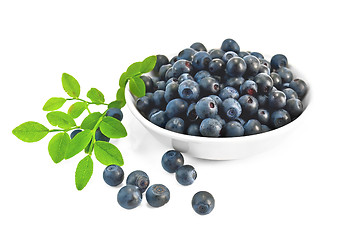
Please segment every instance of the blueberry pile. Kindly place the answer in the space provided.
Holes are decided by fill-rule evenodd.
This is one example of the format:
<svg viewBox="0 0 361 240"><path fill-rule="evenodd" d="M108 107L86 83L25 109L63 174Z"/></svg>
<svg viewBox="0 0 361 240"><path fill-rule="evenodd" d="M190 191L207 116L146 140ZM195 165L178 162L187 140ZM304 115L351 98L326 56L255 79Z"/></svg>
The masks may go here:
<svg viewBox="0 0 361 240"><path fill-rule="evenodd" d="M198 42L193 44L188 48L183 49L178 55L170 59L163 55L157 55L157 61L151 76L147 75L141 76L146 86L146 95L136 100L136 107L144 117L156 125L174 132L196 136L217 137L233 137L256 134L268 131L284 126L298 117L304 110L302 101L306 94L308 89L305 81L294 77L292 72L288 67L288 61L285 55L279 54L274 55L268 62L261 53L241 51L237 42L232 39L225 39L222 44L220 49L207 50L203 44Z"/></svg>

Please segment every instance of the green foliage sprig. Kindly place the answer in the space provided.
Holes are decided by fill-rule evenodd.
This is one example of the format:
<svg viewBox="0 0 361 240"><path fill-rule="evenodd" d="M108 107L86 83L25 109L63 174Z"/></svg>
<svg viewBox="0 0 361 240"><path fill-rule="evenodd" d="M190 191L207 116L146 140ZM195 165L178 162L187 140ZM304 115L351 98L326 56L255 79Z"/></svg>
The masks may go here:
<svg viewBox="0 0 361 240"><path fill-rule="evenodd" d="M108 108L118 108L120 109L126 105L125 94L125 88L129 81L129 89L134 96L141 97L145 95L145 86L144 81L139 77L143 74L151 71L154 67L156 63L156 56L150 56L143 61L134 63L129 66L126 72L121 75L119 82L119 90L117 91L116 100L109 103L105 103L105 98L102 92L95 88L91 88L86 95L89 101L80 98L80 84L74 77L66 73L62 74L62 85L64 90L70 98L56 97L51 98L43 105L43 110L48 112L46 117L51 126L58 128L49 128L38 122L30 121L24 123L14 128L12 132L16 137L25 142L38 142L50 133L56 133L49 142L48 147L49 154L54 163L59 163L65 159L70 159L84 150L86 156L78 163L75 174L75 185L78 190L82 190L88 183L93 173L93 167L92 152L100 163L107 165L115 164L121 166L124 164L122 154L116 146L108 142L102 141L96 141L95 135L98 128L106 136L110 138L122 138L127 136L127 132L120 120L106 115ZM89 105L103 105L107 106L107 110L103 112L90 112ZM75 120L85 111L89 114L84 118L80 125L77 125ZM68 101L76 101L64 112L59 110ZM71 139L68 132L77 129L83 130L77 134Z"/></svg>

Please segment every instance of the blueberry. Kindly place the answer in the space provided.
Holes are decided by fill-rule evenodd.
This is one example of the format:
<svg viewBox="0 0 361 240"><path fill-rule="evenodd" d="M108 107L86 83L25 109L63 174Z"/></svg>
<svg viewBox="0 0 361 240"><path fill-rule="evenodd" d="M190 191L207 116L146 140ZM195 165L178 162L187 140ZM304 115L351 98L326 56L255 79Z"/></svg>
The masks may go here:
<svg viewBox="0 0 361 240"><path fill-rule="evenodd" d="M202 94L205 95L214 94L218 93L220 89L219 84L219 83L215 78L211 77L205 77L201 79L200 78L199 85L200 89Z"/></svg>
<svg viewBox="0 0 361 240"><path fill-rule="evenodd" d="M150 110L148 115L147 118L149 121L151 119L152 115L153 115L161 110L157 108L154 108Z"/></svg>
<svg viewBox="0 0 361 240"><path fill-rule="evenodd" d="M215 200L214 198L209 192L205 191L199 191L193 196L191 204L192 204L192 207L197 214L204 215L209 214L214 209L215 205Z"/></svg>
<svg viewBox="0 0 361 240"><path fill-rule="evenodd" d="M225 83L226 86L229 86L234 88L239 89L242 84L244 83L245 79L242 77L231 77L227 78L227 79Z"/></svg>
<svg viewBox="0 0 361 240"><path fill-rule="evenodd" d="M221 123L222 129L223 127L226 123L226 121L219 115L217 115L212 118L217 119L215 120L219 121L220 125Z"/></svg>
<svg viewBox="0 0 361 240"><path fill-rule="evenodd" d="M160 207L166 204L170 199L170 192L168 188L162 184L155 184L151 186L150 186L147 191L146 194L146 199L149 205L153 207Z"/></svg>
<svg viewBox="0 0 361 240"><path fill-rule="evenodd" d="M172 77L168 79L166 83L166 85L167 85L174 82L174 83L178 83L179 85L178 78Z"/></svg>
<svg viewBox="0 0 361 240"><path fill-rule="evenodd" d="M173 117L166 123L165 128L168 130L179 133L183 133L185 129L185 124L183 119L178 117Z"/></svg>
<svg viewBox="0 0 361 240"><path fill-rule="evenodd" d="M169 119L167 115L164 111L161 110L151 115L150 120L152 123L160 127L164 128Z"/></svg>
<svg viewBox="0 0 361 240"><path fill-rule="evenodd" d="M285 67L282 67L278 69L277 72L281 78L284 84L285 83L290 83L293 79L293 74L291 70Z"/></svg>
<svg viewBox="0 0 361 240"><path fill-rule="evenodd" d="M173 65L174 65L174 63L178 60L178 56L175 56L170 59L170 64Z"/></svg>
<svg viewBox="0 0 361 240"><path fill-rule="evenodd" d="M267 108L268 106L268 95L258 95L257 98L257 100L259 104L259 108Z"/></svg>
<svg viewBox="0 0 361 240"><path fill-rule="evenodd" d="M240 87L240 91L241 95L247 94L249 95L254 96L256 95L258 91L258 87L256 83L252 80L246 80Z"/></svg>
<svg viewBox="0 0 361 240"><path fill-rule="evenodd" d="M235 40L231 39L226 39L222 42L221 49L226 52L228 51L232 51L238 53L240 50L240 48L238 44Z"/></svg>
<svg viewBox="0 0 361 240"><path fill-rule="evenodd" d="M277 88L279 90L283 89L282 88L282 80L278 73L274 72L273 71L270 75L273 80L273 86Z"/></svg>
<svg viewBox="0 0 361 240"><path fill-rule="evenodd" d="M218 108L216 102L210 97L203 97L203 98L199 100L196 104L195 109L197 114L199 118L204 119L206 118L213 117L218 114Z"/></svg>
<svg viewBox="0 0 361 240"><path fill-rule="evenodd" d="M259 105L258 102L256 98L250 95L247 94L242 96L238 99L238 101L241 106L242 110L242 114L249 117L254 115L257 113Z"/></svg>
<svg viewBox="0 0 361 240"><path fill-rule="evenodd" d="M259 94L268 95L271 91L273 87L273 81L271 77L268 74L264 73L259 73L255 76L254 81L258 87L258 92Z"/></svg>
<svg viewBox="0 0 361 240"><path fill-rule="evenodd" d="M201 70L197 72L194 76L194 79L198 84L202 78L207 77L211 77L211 75L208 71L204 70Z"/></svg>
<svg viewBox="0 0 361 240"><path fill-rule="evenodd" d="M291 81L289 87L293 89L298 95L301 100L306 94L308 89L308 88L306 84L303 80L299 79L295 79Z"/></svg>
<svg viewBox="0 0 361 240"><path fill-rule="evenodd" d="M239 98L239 93L235 88L227 86L227 87L224 88L220 91L219 96L222 100L224 100L228 98L232 98L237 99Z"/></svg>
<svg viewBox="0 0 361 240"><path fill-rule="evenodd" d="M143 97L137 99L136 103L136 107L141 113L146 114L151 110L153 106L153 102L151 98L147 96L143 96Z"/></svg>
<svg viewBox="0 0 361 240"><path fill-rule="evenodd" d="M185 186L190 185L194 182L197 177L197 173L192 165L183 165L177 169L175 173L176 179L180 184Z"/></svg>
<svg viewBox="0 0 361 240"><path fill-rule="evenodd" d="M268 126L269 125L266 125L262 124L261 127L261 131L262 133L267 132L271 130Z"/></svg>
<svg viewBox="0 0 361 240"><path fill-rule="evenodd" d="M165 64L167 65L162 65L159 70L159 79L164 81L165 80L166 80L165 76L168 70L169 69L173 66L170 64Z"/></svg>
<svg viewBox="0 0 361 240"><path fill-rule="evenodd" d="M246 122L246 124L242 127L244 127L245 135L252 135L257 134L262 132L262 129L261 124L258 120L254 119L251 119Z"/></svg>
<svg viewBox="0 0 361 240"><path fill-rule="evenodd" d="M200 42L196 42L194 43L189 47L197 51L204 51L206 52L207 50L205 46L201 43Z"/></svg>
<svg viewBox="0 0 361 240"><path fill-rule="evenodd" d="M194 56L192 63L193 66L195 70L200 71L198 70L203 70L208 68L208 66L212 59L210 55L206 52L202 51L201 52L197 52Z"/></svg>
<svg viewBox="0 0 361 240"><path fill-rule="evenodd" d="M278 54L274 55L271 59L271 68L275 70L276 70L282 67L287 67L288 65L288 61L286 57L282 54Z"/></svg>
<svg viewBox="0 0 361 240"><path fill-rule="evenodd" d="M109 142L110 140L110 138L106 136L101 132L99 128L98 128L95 133L95 140L98 141L102 141Z"/></svg>
<svg viewBox="0 0 361 240"><path fill-rule="evenodd" d="M289 114L286 110L282 109L281 109L274 111L271 115L271 123L274 128L278 128L283 126L287 124L291 121L291 118Z"/></svg>
<svg viewBox="0 0 361 240"><path fill-rule="evenodd" d="M226 63L233 57L239 57L238 54L232 51L229 51L227 52L223 55L221 59Z"/></svg>
<svg viewBox="0 0 361 240"><path fill-rule="evenodd" d="M70 138L72 139L79 133L83 131L80 129L75 129L77 130L73 130L70 135Z"/></svg>
<svg viewBox="0 0 361 240"><path fill-rule="evenodd" d="M241 115L242 111L242 109L241 105L236 99L232 98L226 98L222 103L222 112L225 117L230 120L233 120Z"/></svg>
<svg viewBox="0 0 361 240"><path fill-rule="evenodd" d="M239 118L236 118L233 120L238 122L243 126L244 126L246 122L243 118L237 117Z"/></svg>
<svg viewBox="0 0 361 240"><path fill-rule="evenodd" d="M164 55L157 55L157 58L156 63L153 69L153 73L154 71L157 75L158 74L161 67L162 66L168 64L169 64L169 59Z"/></svg>
<svg viewBox="0 0 361 240"><path fill-rule="evenodd" d="M270 62L265 59L259 59L261 66L263 65L264 66L268 68L269 69L271 69L271 65Z"/></svg>
<svg viewBox="0 0 361 240"><path fill-rule="evenodd" d="M191 61L193 60L193 58L197 51L196 51L192 48L188 48L184 49L180 52L179 53L177 59L178 60L182 60L180 59Z"/></svg>
<svg viewBox="0 0 361 240"><path fill-rule="evenodd" d="M105 116L109 116L117 119L120 121L122 121L123 117L123 113L122 113L121 109L117 108L109 108L107 111Z"/></svg>
<svg viewBox="0 0 361 240"><path fill-rule="evenodd" d="M120 189L117 196L117 200L120 206L126 209L131 209L135 208L140 205L140 204L142 200L142 194L139 189L138 187L131 185L126 185Z"/></svg>
<svg viewBox="0 0 361 240"><path fill-rule="evenodd" d="M139 188L140 192L142 193L146 190L149 185L149 178L147 174L144 171L138 170L131 172L128 176L126 180L126 184L129 185L133 185Z"/></svg>
<svg viewBox="0 0 361 240"><path fill-rule="evenodd" d="M174 150L168 150L162 157L161 162L162 166L167 172L172 173L176 172L176 171L179 167L183 166L184 162L184 158L181 152Z"/></svg>
<svg viewBox="0 0 361 240"><path fill-rule="evenodd" d="M221 133L222 125L217 119L211 118L207 118L203 120L200 125L200 132L202 136L209 137L219 137Z"/></svg>
<svg viewBox="0 0 361 240"><path fill-rule="evenodd" d="M222 136L229 137L236 137L243 136L244 134L244 129L241 123L237 121L230 121L225 124L225 125L222 129Z"/></svg>
<svg viewBox="0 0 361 240"><path fill-rule="evenodd" d="M178 91L179 96L184 99L190 101L194 101L198 100L200 93L200 88L198 83L192 80L186 80L179 84Z"/></svg>
<svg viewBox="0 0 361 240"><path fill-rule="evenodd" d="M124 178L124 172L122 168L120 166L116 165L110 165L106 167L103 172L103 178L106 183L111 186L117 186L123 182Z"/></svg>
<svg viewBox="0 0 361 240"><path fill-rule="evenodd" d="M248 55L244 57L243 58L244 62L245 60L246 66L246 70L245 75L250 76L254 76L259 72L260 66L260 62L258 58L252 55Z"/></svg>
<svg viewBox="0 0 361 240"><path fill-rule="evenodd" d="M297 100L298 96L297 93L291 88L287 87L289 88L286 88L282 89L282 92L284 92L286 96L286 98L287 100L292 98L296 98Z"/></svg>
<svg viewBox="0 0 361 240"><path fill-rule="evenodd" d="M270 115L269 111L268 111L265 109L259 109L257 113L257 118L261 124L265 124L266 125L268 124L270 119Z"/></svg>
<svg viewBox="0 0 361 240"><path fill-rule="evenodd" d="M196 103L191 103L188 108L187 111L186 116L187 114L187 120L189 120L191 122L197 121L199 117L198 116L195 109Z"/></svg>
<svg viewBox="0 0 361 240"><path fill-rule="evenodd" d="M188 80L194 80L194 79L191 74L187 73L185 73L181 74L178 78L178 84L181 84L183 81Z"/></svg>
<svg viewBox="0 0 361 240"><path fill-rule="evenodd" d="M146 92L153 92L154 89L153 82L152 78L149 76L143 75L139 77L143 80L143 81L145 85L146 89Z"/></svg>
<svg viewBox="0 0 361 240"><path fill-rule="evenodd" d="M199 136L201 135L200 133L200 129L199 131L200 125L197 123L193 123L189 125L186 132L188 135L195 136Z"/></svg>
<svg viewBox="0 0 361 240"><path fill-rule="evenodd" d="M211 59L219 58L220 59L224 56L225 52L223 50L219 49L213 49L209 51L209 53L211 57Z"/></svg>
<svg viewBox="0 0 361 240"><path fill-rule="evenodd" d="M179 97L178 90L179 84L176 82L172 82L168 84L167 83L165 91L164 98L167 103L173 99L177 98Z"/></svg>
<svg viewBox="0 0 361 240"><path fill-rule="evenodd" d="M173 67L170 67L170 69L169 67L165 73L164 78L165 81L167 81L171 78L175 76L174 75Z"/></svg>
<svg viewBox="0 0 361 240"><path fill-rule="evenodd" d="M292 98L292 99L287 100L285 108L292 118L293 117L298 117L303 111L303 106L302 101L296 98Z"/></svg>
<svg viewBox="0 0 361 240"><path fill-rule="evenodd" d="M209 61L208 68L209 72L212 74L217 75L221 75L225 69L225 64L223 60L216 58L214 59L212 59L210 63Z"/></svg>
<svg viewBox="0 0 361 240"><path fill-rule="evenodd" d="M181 59L177 61L176 61L172 67L173 69L173 77L174 77L178 78L181 74L186 73L190 73L192 70L193 69L191 61L186 60L182 59Z"/></svg>
<svg viewBox="0 0 361 240"><path fill-rule="evenodd" d="M234 57L230 59L229 59L226 65L226 72L229 76L234 77L240 77L246 72L247 66L246 62L241 58L239 57Z"/></svg>
<svg viewBox="0 0 361 240"><path fill-rule="evenodd" d="M283 108L286 104L286 96L284 92L277 90L276 91L272 91L269 96L268 99L269 106L272 108L277 109Z"/></svg>
<svg viewBox="0 0 361 240"><path fill-rule="evenodd" d="M242 58L244 58L246 56L250 55L250 53L245 51L240 51L239 53L238 51L238 56Z"/></svg>
<svg viewBox="0 0 361 240"><path fill-rule="evenodd" d="M222 105L222 100L219 96L215 95L209 95L208 97L212 98L214 100L217 105L218 109L220 109Z"/></svg>
<svg viewBox="0 0 361 240"><path fill-rule="evenodd" d="M163 90L156 90L153 95L153 102L155 107L160 108L160 109L165 107L166 106L166 102L164 97L165 95L165 91Z"/></svg>
<svg viewBox="0 0 361 240"><path fill-rule="evenodd" d="M259 69L258 73L264 73L268 75L270 75L271 71L267 66L261 64Z"/></svg>
<svg viewBox="0 0 361 240"><path fill-rule="evenodd" d="M188 108L188 104L186 100L179 98L177 98L172 100L167 104L166 109L166 113L169 118L177 117L181 117L185 115Z"/></svg>
<svg viewBox="0 0 361 240"><path fill-rule="evenodd" d="M251 52L250 55L252 55L258 58L259 59L264 59L264 57L261 53L257 52Z"/></svg>

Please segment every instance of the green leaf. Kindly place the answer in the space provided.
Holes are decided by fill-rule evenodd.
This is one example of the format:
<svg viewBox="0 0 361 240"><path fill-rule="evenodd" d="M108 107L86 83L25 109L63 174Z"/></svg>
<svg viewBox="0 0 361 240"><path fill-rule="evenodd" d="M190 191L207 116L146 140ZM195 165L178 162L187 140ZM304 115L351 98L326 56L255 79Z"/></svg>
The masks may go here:
<svg viewBox="0 0 361 240"><path fill-rule="evenodd" d="M43 107L43 110L46 111L53 111L58 109L61 108L66 101L66 99L65 98L57 97L52 97L47 101Z"/></svg>
<svg viewBox="0 0 361 240"><path fill-rule="evenodd" d="M68 159L74 156L80 152L87 147L87 146L91 140L93 135L91 130L86 129L86 130L83 131L77 134L74 138L70 140L68 147L65 154L65 159Z"/></svg>
<svg viewBox="0 0 361 240"><path fill-rule="evenodd" d="M93 112L86 117L81 124L81 128L84 129L88 129L92 130L95 126L98 121L102 115L100 112Z"/></svg>
<svg viewBox="0 0 361 240"><path fill-rule="evenodd" d="M119 101L123 104L125 105L126 104L125 93L125 88L120 87L117 92L116 97L117 101Z"/></svg>
<svg viewBox="0 0 361 240"><path fill-rule="evenodd" d="M80 94L80 86L77 80L72 76L66 73L63 73L62 78L62 84L63 88L67 94L71 97L76 98L78 98Z"/></svg>
<svg viewBox="0 0 361 240"><path fill-rule="evenodd" d="M156 63L157 59L158 58L154 55L152 56L150 56L143 60L142 64L141 62L140 72L143 73L147 73L153 70L154 67Z"/></svg>
<svg viewBox="0 0 361 240"><path fill-rule="evenodd" d="M127 68L127 71L126 71L129 76L134 76L140 73L140 69L142 65L142 62L136 62L132 64Z"/></svg>
<svg viewBox="0 0 361 240"><path fill-rule="evenodd" d="M100 104L105 102L105 100L104 96L102 92L95 88L92 88L88 91L87 96L93 103L95 103Z"/></svg>
<svg viewBox="0 0 361 240"><path fill-rule="evenodd" d="M52 111L54 112L49 112L46 116L48 120L51 125L60 127L61 128L66 129L71 127L76 126L76 124L74 120L69 114L59 111Z"/></svg>
<svg viewBox="0 0 361 240"><path fill-rule="evenodd" d="M139 77L134 77L130 79L129 84L129 88L132 94L133 94L138 97L143 97L145 95L146 91L146 89L144 81Z"/></svg>
<svg viewBox="0 0 361 240"><path fill-rule="evenodd" d="M83 112L87 107L87 103L83 102L77 102L73 104L69 107L68 112L68 114L73 118L78 118Z"/></svg>
<svg viewBox="0 0 361 240"><path fill-rule="evenodd" d="M83 189L86 186L90 179L93 173L93 162L90 156L88 155L85 157L78 163L75 174L75 181L76 187L79 191Z"/></svg>
<svg viewBox="0 0 361 240"><path fill-rule="evenodd" d="M99 162L103 164L108 166L109 165L115 164L121 166L124 164L123 159L121 153L117 147L110 143L103 141L96 141L94 147L94 153Z"/></svg>
<svg viewBox="0 0 361 240"><path fill-rule="evenodd" d="M31 121L29 121L22 124L15 128L12 132L16 137L25 142L36 142L40 140L46 136L49 132L49 129L39 123Z"/></svg>
<svg viewBox="0 0 361 240"><path fill-rule="evenodd" d="M100 127L100 131L106 136L110 138L121 138L127 136L127 133L125 128L122 123L118 119L111 117L107 116L109 117L104 117L99 127Z"/></svg>
<svg viewBox="0 0 361 240"><path fill-rule="evenodd" d="M68 133L63 132L65 133L59 133L53 136L48 145L48 150L49 154L54 162L57 163L61 162L65 157L65 153L67 148L70 141L70 138L68 134Z"/></svg>
<svg viewBox="0 0 361 240"><path fill-rule="evenodd" d="M119 82L119 86L124 89L125 89L125 87L127 83L130 76L127 72L124 72L121 76Z"/></svg>
<svg viewBox="0 0 361 240"><path fill-rule="evenodd" d="M125 105L125 101L117 100L118 101L114 101L108 104L108 108L118 108L120 109L124 107Z"/></svg>

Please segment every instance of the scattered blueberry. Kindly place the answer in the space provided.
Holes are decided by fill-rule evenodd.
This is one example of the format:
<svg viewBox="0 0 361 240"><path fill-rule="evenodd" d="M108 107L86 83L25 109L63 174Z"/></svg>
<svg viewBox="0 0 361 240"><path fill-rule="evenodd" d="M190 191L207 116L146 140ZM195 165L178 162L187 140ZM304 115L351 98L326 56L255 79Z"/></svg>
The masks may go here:
<svg viewBox="0 0 361 240"><path fill-rule="evenodd" d="M166 204L170 199L170 192L168 188L162 184L155 184L151 186L150 186L146 192L146 199L149 205L153 207L160 207Z"/></svg>
<svg viewBox="0 0 361 240"><path fill-rule="evenodd" d="M194 182L197 177L197 173L192 165L183 165L176 170L176 179L180 184L185 186L190 185Z"/></svg>
<svg viewBox="0 0 361 240"><path fill-rule="evenodd" d="M163 155L161 161L163 169L170 173L174 173L179 167L183 166L184 162L184 158L180 151L173 150L169 150Z"/></svg>
<svg viewBox="0 0 361 240"><path fill-rule="evenodd" d="M117 196L117 200L120 206L126 209L131 209L135 208L140 205L140 204L142 200L142 194L138 187L133 185L126 185L120 189Z"/></svg>
<svg viewBox="0 0 361 240"><path fill-rule="evenodd" d="M209 192L205 191L199 191L193 196L191 204L192 204L192 208L193 208L195 212L201 215L205 215L211 213L215 206L215 200L213 196Z"/></svg>
<svg viewBox="0 0 361 240"><path fill-rule="evenodd" d="M124 172L122 168L120 166L116 165L110 165L106 167L103 172L103 178L106 183L111 186L117 186L123 182L124 178Z"/></svg>
<svg viewBox="0 0 361 240"><path fill-rule="evenodd" d="M147 174L144 171L138 170L131 172L128 176L126 180L126 184L129 185L133 185L137 187L142 194L145 191L149 185L149 178Z"/></svg>

